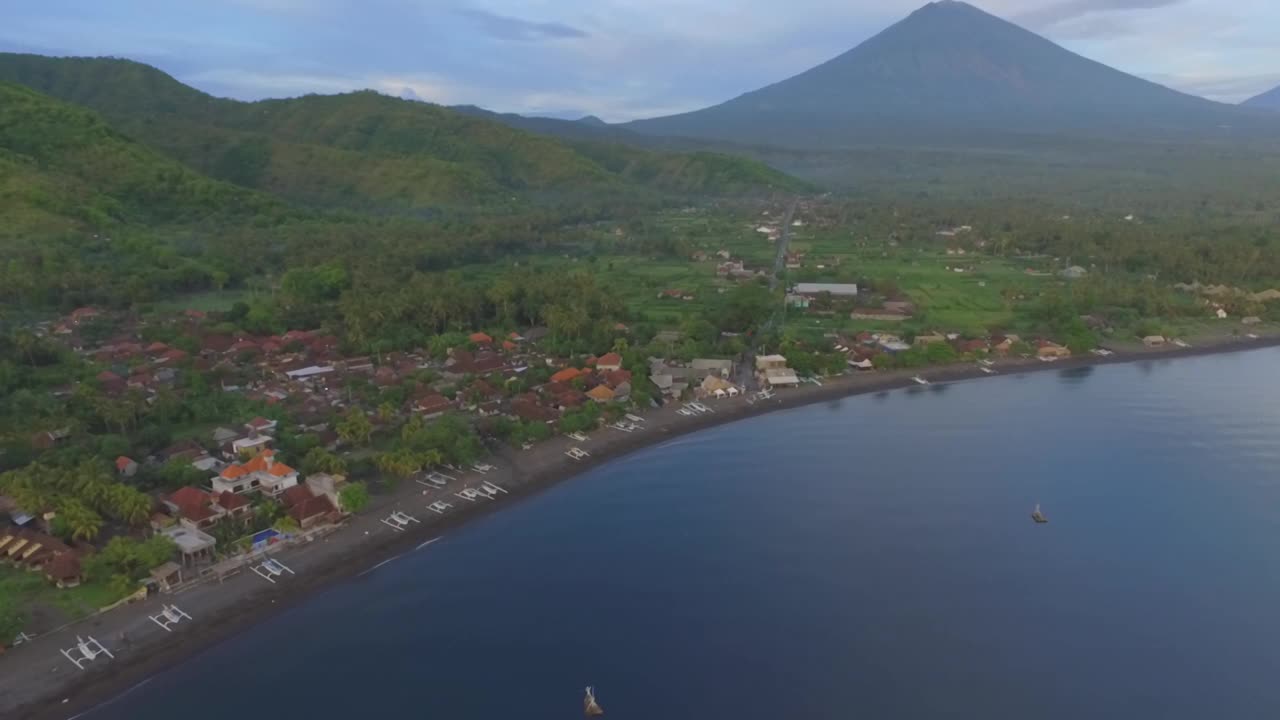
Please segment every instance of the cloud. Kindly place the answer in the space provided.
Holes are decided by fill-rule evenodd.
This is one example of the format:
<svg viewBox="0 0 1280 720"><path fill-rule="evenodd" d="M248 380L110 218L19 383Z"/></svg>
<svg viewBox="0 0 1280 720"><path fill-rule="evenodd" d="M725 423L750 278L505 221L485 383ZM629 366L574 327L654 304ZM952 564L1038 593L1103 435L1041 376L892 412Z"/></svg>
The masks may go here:
<svg viewBox="0 0 1280 720"><path fill-rule="evenodd" d="M474 21L482 30L492 36L503 40L530 41L541 39L564 39L585 38L589 36L585 31L568 25L556 22L534 22L473 8L459 8L455 12Z"/></svg>
<svg viewBox="0 0 1280 720"><path fill-rule="evenodd" d="M1014 18L1016 22L1033 27L1043 28L1097 13L1117 11L1148 10L1163 8L1178 4L1185 0L1060 0L1046 6L1019 13Z"/></svg>

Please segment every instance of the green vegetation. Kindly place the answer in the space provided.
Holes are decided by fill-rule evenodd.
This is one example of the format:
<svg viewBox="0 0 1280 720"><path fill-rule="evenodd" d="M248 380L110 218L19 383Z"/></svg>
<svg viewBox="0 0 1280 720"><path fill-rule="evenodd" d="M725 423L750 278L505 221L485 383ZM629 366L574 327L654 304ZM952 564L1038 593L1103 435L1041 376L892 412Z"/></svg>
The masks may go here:
<svg viewBox="0 0 1280 720"><path fill-rule="evenodd" d="M40 91L99 111L122 131L212 177L307 204L368 210L417 212L426 208L488 204L509 205L513 191L543 202L566 199L579 204L585 197L633 196L640 190L711 195L804 187L801 183L753 161L706 153L661 153L589 144L572 145L435 105L401 100L370 92L245 103L212 97L185 86L154 68L123 60L0 54L0 79L26 84Z"/></svg>
<svg viewBox="0 0 1280 720"><path fill-rule="evenodd" d="M343 487L339 494L339 498L342 510L346 512L355 513L360 512L368 503L370 499L367 487L362 483L351 483Z"/></svg>

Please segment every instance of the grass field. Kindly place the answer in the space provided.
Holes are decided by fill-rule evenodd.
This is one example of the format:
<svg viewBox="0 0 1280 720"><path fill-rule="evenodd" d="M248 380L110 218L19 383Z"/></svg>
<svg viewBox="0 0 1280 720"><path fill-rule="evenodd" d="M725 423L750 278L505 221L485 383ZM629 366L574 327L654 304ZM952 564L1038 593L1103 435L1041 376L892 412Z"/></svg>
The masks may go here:
<svg viewBox="0 0 1280 720"><path fill-rule="evenodd" d="M100 608L111 604L121 597L103 583L85 583L76 588L58 589L37 573L24 571L8 566L0 566L0 596L12 602L24 612L30 624L37 615L41 620L40 624L54 626L60 622L65 622L88 616Z"/></svg>

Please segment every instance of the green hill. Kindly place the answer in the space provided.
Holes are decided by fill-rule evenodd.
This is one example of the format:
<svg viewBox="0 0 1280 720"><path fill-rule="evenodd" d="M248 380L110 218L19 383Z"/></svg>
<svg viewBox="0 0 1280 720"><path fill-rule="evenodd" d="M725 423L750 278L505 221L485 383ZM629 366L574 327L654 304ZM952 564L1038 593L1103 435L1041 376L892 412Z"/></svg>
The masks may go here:
<svg viewBox="0 0 1280 720"><path fill-rule="evenodd" d="M212 177L308 204L378 210L405 210L509 202L513 194L534 198L567 200L632 194L638 190L705 195L799 189L802 183L753 161L705 153L691 154L605 149L575 145L439 106L389 97L371 91L249 103L208 96L149 66L127 60L51 57L0 53L0 78L94 109L123 132Z"/></svg>
<svg viewBox="0 0 1280 720"><path fill-rule="evenodd" d="M22 237L75 228L102 229L124 224L182 223L217 218L248 218L282 207L267 197L230 184L213 181L113 130L94 112L61 102L20 86L0 82L0 210L6 221L0 225L0 237Z"/></svg>

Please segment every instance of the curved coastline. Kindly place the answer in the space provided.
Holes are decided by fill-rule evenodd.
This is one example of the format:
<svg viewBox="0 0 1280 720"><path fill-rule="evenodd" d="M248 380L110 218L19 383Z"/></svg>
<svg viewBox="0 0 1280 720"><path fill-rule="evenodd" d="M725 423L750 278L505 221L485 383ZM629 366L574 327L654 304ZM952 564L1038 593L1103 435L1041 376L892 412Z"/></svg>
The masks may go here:
<svg viewBox="0 0 1280 720"><path fill-rule="evenodd" d="M342 531L305 548L311 569L279 585L249 584L247 593L220 592L214 585L200 588L214 609L197 615L198 621L172 635L154 634L126 647L110 663L78 674L42 671L42 656L78 632L111 637L111 627L156 609L160 602L184 601L164 596L86 620L37 639L30 648L20 648L0 656L0 676L20 687L6 687L3 695L13 701L0 700L0 714L17 719L72 718L144 685L148 678L307 599L313 593L369 571L408 552L422 549L425 541L618 458L688 434L759 415L859 395L916 387L911 378L912 370L843 377L781 393L771 400L748 404L743 399L715 401L713 414L681 417L670 407L646 414L646 431L628 434L601 429L591 438L591 457L578 463L563 456L564 448L574 443L564 438L552 439L527 452L505 449L499 453L503 476L494 480L511 492L502 500L456 508L449 516L425 516L423 524L405 533L371 533L381 527L378 514L410 502L422 503L421 493L410 483L403 484L393 493L378 498L375 507L350 522ZM1051 363L1006 359L995 366L1004 375L1066 370L1090 366L1171 359L1280 346L1280 336L1253 340L1237 340L1195 347L1121 353L1108 357L1086 357ZM990 377L971 364L926 369L923 374L938 383Z"/></svg>

